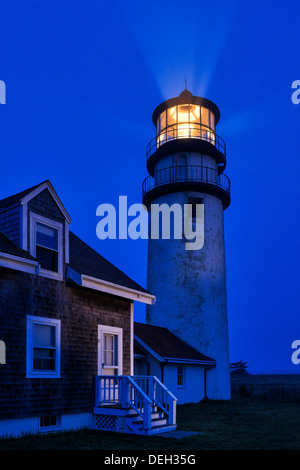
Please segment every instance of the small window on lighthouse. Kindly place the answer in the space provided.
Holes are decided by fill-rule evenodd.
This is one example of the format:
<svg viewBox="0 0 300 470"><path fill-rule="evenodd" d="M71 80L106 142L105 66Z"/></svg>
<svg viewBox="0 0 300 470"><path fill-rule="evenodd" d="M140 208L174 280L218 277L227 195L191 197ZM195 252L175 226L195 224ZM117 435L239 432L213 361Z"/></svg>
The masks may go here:
<svg viewBox="0 0 300 470"><path fill-rule="evenodd" d="M196 208L197 204L203 204L204 202L203 198L189 198L188 201L188 203L192 205L192 221L191 219L192 225L192 229L195 230L196 228L197 217L197 213Z"/></svg>

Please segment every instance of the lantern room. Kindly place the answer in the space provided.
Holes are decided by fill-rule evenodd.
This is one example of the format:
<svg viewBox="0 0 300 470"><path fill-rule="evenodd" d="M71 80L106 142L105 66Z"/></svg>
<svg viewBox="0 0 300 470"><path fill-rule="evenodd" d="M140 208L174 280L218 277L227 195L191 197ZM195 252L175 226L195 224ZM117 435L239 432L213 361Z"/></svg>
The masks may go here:
<svg viewBox="0 0 300 470"><path fill-rule="evenodd" d="M220 118L220 112L218 108L214 103L207 99L195 96L186 89L178 97L170 99L162 103L154 110L152 118L154 124L156 128L156 137L152 139L147 148L147 167L150 174L153 174L155 162L164 154L181 150L181 146L186 151L206 152L213 156L218 163L220 172L224 170L226 161L226 153L225 142L215 132L217 124Z"/></svg>
<svg viewBox="0 0 300 470"><path fill-rule="evenodd" d="M206 107L195 104L187 103L175 105L161 112L158 117L156 123L158 146L170 140L184 138L201 138L215 143L215 115Z"/></svg>

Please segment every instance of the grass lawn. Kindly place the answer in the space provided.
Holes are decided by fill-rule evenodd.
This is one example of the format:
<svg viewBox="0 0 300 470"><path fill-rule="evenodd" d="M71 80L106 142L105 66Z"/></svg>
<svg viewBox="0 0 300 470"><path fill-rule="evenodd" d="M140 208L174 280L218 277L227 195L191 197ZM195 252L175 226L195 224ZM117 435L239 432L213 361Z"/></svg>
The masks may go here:
<svg viewBox="0 0 300 470"><path fill-rule="evenodd" d="M177 407L178 430L197 431L197 435L179 440L171 438L137 436L88 430L84 430L44 435L27 436L17 439L0 439L0 450L47 450L51 449L86 450L164 450L241 449L300 449L300 403L283 403L255 402L235 399L228 402L204 402L197 404L182 405Z"/></svg>

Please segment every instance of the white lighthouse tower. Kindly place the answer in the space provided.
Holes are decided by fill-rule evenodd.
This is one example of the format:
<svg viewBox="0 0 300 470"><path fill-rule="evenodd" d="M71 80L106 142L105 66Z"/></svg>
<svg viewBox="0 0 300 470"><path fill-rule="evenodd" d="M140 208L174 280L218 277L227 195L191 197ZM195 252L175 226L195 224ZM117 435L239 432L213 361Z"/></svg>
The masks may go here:
<svg viewBox="0 0 300 470"><path fill-rule="evenodd" d="M214 103L206 99L194 96L186 88L178 97L170 99L160 104L153 112L153 122L156 128L156 135L147 148L147 169L149 173L143 184L143 203L151 210L151 204L180 204L182 208L187 204L204 204L204 245L200 250L186 250L186 239L148 239L148 266L147 283L148 290L156 295L156 305L147 307L146 323L167 328L188 344L216 361L216 366L206 371L206 397L212 399L230 399L229 355L225 257L223 211L230 205L230 179L223 173L226 165L226 150L225 143L215 132L220 116L220 111ZM193 211L193 218L197 214Z"/></svg>

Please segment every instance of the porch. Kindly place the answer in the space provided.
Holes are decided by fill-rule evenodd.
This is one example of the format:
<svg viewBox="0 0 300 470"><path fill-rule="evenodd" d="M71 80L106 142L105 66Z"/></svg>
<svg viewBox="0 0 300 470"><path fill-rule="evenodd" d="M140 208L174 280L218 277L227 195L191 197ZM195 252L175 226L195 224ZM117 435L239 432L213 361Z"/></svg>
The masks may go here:
<svg viewBox="0 0 300 470"><path fill-rule="evenodd" d="M104 376L102 375L95 378L96 397L94 411L94 423L95 429L118 432L145 435L158 434L176 429L176 405L177 399L157 377L153 376Z"/></svg>

